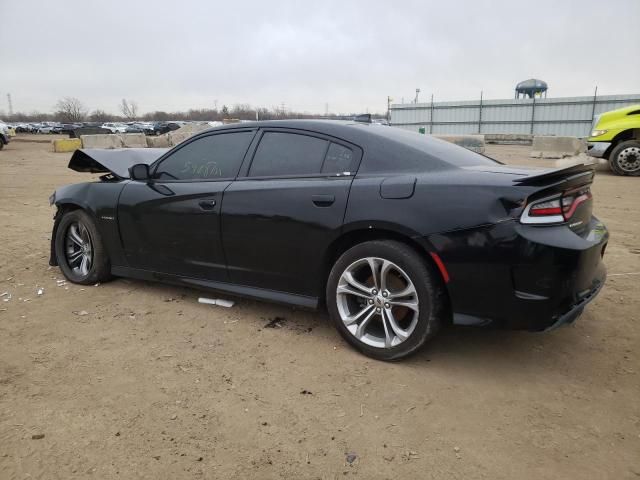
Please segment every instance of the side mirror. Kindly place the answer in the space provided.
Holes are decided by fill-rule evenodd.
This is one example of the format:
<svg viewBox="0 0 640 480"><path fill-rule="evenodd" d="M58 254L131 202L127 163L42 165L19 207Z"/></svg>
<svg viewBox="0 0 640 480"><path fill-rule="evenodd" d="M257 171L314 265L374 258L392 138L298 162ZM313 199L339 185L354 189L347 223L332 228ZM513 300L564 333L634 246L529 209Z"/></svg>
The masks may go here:
<svg viewBox="0 0 640 480"><path fill-rule="evenodd" d="M129 174L131 179L134 180L145 181L150 179L149 165L145 164L137 164L129 167Z"/></svg>

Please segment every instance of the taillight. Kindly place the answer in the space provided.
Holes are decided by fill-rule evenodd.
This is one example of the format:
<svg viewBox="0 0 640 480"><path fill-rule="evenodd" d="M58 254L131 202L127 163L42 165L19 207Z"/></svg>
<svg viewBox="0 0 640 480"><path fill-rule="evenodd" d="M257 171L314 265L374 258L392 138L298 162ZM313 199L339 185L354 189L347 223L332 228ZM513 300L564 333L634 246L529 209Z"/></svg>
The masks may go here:
<svg viewBox="0 0 640 480"><path fill-rule="evenodd" d="M578 189L572 190L553 196L534 201L528 204L521 217L521 222L528 224L561 223L570 219L581 204L591 199L592 197L589 187L583 187Z"/></svg>

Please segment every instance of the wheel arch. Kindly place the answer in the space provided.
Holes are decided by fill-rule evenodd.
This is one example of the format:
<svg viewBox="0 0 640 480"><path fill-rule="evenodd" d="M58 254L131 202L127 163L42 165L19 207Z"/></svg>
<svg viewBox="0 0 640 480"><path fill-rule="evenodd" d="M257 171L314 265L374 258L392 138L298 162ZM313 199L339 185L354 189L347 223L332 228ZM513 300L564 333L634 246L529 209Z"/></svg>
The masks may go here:
<svg viewBox="0 0 640 480"><path fill-rule="evenodd" d="M624 141L631 140L640 140L640 128L631 128L623 131L614 136L611 141L611 145L607 150L604 155L605 158L610 159L611 153L619 143Z"/></svg>
<svg viewBox="0 0 640 480"><path fill-rule="evenodd" d="M54 223L51 236L50 247L50 253L49 266L58 266L58 263L55 251L55 241L60 221L65 214L72 211L81 210L90 215L99 230L97 219L95 212L86 205L76 200L60 200L55 203L57 210L54 216Z"/></svg>

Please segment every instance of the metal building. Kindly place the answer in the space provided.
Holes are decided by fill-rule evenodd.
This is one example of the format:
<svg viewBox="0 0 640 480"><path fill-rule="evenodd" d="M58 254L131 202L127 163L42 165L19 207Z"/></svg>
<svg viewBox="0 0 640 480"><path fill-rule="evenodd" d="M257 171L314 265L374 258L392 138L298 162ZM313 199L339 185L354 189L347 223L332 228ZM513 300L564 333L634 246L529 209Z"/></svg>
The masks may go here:
<svg viewBox="0 0 640 480"><path fill-rule="evenodd" d="M593 117L603 112L635 104L640 104L640 94L547 98L534 98L514 99L457 101L410 104L391 104L390 109L390 125L414 131L424 128L426 133L443 134L515 133L585 137L589 134Z"/></svg>

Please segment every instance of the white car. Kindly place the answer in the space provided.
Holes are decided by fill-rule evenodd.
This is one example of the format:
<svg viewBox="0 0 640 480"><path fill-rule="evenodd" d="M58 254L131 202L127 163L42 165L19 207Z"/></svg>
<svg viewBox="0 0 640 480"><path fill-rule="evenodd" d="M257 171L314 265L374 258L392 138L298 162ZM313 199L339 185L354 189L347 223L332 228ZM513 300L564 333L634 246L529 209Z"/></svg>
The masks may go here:
<svg viewBox="0 0 640 480"><path fill-rule="evenodd" d="M102 125L102 128L107 129L111 131L111 133L125 133L127 128L127 125L121 123L107 122Z"/></svg>
<svg viewBox="0 0 640 480"><path fill-rule="evenodd" d="M56 126L54 125L43 125L38 128L37 133L42 134L48 134L52 133L52 129Z"/></svg>

